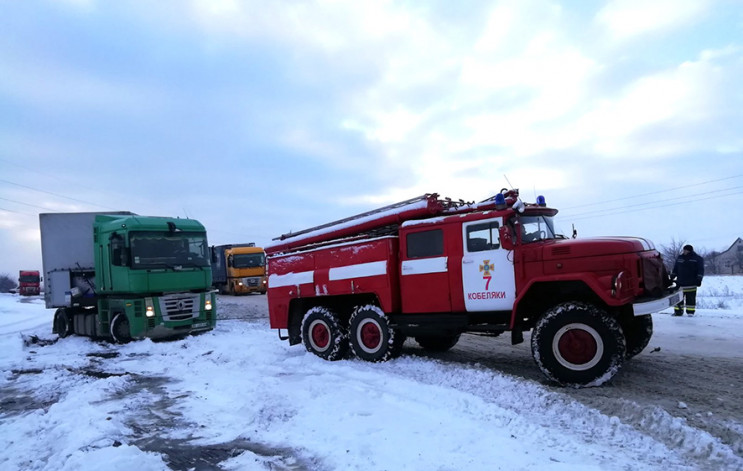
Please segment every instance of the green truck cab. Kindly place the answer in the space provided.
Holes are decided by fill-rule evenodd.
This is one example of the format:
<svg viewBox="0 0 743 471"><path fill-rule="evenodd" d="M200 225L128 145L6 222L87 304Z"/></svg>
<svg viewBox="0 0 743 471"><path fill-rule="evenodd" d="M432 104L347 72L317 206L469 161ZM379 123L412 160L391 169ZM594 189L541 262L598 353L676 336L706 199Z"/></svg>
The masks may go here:
<svg viewBox="0 0 743 471"><path fill-rule="evenodd" d="M48 286L45 292L46 308L56 308L52 330L61 337L73 334L110 339L117 342L146 338L158 339L180 337L213 329L216 323L216 300L211 285L210 251L204 226L196 220L174 218L141 216L127 212L108 213L49 213L40 215L42 258Z"/></svg>

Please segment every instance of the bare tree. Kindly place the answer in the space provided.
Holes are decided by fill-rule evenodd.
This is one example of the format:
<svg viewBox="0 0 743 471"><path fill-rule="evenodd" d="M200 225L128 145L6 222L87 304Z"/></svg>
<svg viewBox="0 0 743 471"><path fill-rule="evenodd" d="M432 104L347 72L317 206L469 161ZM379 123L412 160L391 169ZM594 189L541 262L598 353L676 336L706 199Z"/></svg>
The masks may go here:
<svg viewBox="0 0 743 471"><path fill-rule="evenodd" d="M677 240L674 238L672 238L670 243L667 245L660 244L660 251L669 274L672 270L678 256L681 252L684 245L686 245L686 241L682 240Z"/></svg>
<svg viewBox="0 0 743 471"><path fill-rule="evenodd" d="M0 275L0 292L8 292L13 289L17 286L15 279L11 278L11 276L6 273Z"/></svg>
<svg viewBox="0 0 743 471"><path fill-rule="evenodd" d="M722 270L719 258L720 252L715 250L707 252L700 252L699 255L703 257L705 262L705 274L710 275L720 274Z"/></svg>

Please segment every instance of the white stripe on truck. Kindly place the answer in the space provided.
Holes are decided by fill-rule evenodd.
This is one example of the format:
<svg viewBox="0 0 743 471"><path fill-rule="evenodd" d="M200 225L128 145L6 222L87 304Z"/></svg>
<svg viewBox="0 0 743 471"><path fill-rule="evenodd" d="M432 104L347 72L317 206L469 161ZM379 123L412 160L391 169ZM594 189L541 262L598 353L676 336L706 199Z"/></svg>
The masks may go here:
<svg viewBox="0 0 743 471"><path fill-rule="evenodd" d="M374 262L351 265L330 269L328 275L330 281L334 281L357 278L383 275L387 275L387 260Z"/></svg>
<svg viewBox="0 0 743 471"><path fill-rule="evenodd" d="M288 286L295 286L303 284L313 283L314 279L314 271L305 271L307 272L289 273L280 275L274 274L270 274L268 281L268 288L274 288Z"/></svg>
<svg viewBox="0 0 743 471"><path fill-rule="evenodd" d="M403 276L408 275L414 275L447 272L447 257L438 257L436 258L430 258L410 260L406 260L402 262L401 272Z"/></svg>

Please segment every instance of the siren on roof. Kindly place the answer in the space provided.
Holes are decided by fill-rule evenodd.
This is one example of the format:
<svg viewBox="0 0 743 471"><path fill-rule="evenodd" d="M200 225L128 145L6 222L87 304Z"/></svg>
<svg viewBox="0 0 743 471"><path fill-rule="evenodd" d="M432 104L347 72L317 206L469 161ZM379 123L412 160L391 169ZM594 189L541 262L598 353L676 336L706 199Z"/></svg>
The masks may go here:
<svg viewBox="0 0 743 471"><path fill-rule="evenodd" d="M499 210L505 209L507 206L506 202L505 197L502 193L499 193L495 195L495 201L496 209Z"/></svg>
<svg viewBox="0 0 743 471"><path fill-rule="evenodd" d="M543 195L539 195L538 197L537 195L536 203L538 206L545 207L546 205L546 200L544 196Z"/></svg>
<svg viewBox="0 0 743 471"><path fill-rule="evenodd" d="M525 208L525 205L518 197L516 201L512 206L513 210L519 213L523 213Z"/></svg>

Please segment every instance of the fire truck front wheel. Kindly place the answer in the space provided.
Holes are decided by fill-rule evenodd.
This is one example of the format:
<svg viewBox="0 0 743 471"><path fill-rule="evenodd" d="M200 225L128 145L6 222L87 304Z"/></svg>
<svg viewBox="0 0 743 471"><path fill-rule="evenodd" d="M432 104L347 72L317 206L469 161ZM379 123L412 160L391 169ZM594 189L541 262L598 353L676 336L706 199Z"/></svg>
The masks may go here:
<svg viewBox="0 0 743 471"><path fill-rule="evenodd" d="M531 339L532 354L537 365L548 378L565 386L576 387L585 387L598 386L610 380L620 368L625 358L626 348L626 340L618 320L610 316L606 312L591 304L580 302L566 302L558 305L548 310L535 326Z"/></svg>
<svg viewBox="0 0 743 471"><path fill-rule="evenodd" d="M308 310L303 318L301 330L303 343L308 351L326 360L333 361L340 360L346 356L348 347L348 336L346 331L339 321L335 314L326 307L318 306Z"/></svg>
<svg viewBox="0 0 743 471"><path fill-rule="evenodd" d="M374 305L365 305L355 308L349 321L349 342L352 352L359 358L367 361L382 362L396 357L400 355L405 338L403 334L391 327L389 319L379 307Z"/></svg>
<svg viewBox="0 0 743 471"><path fill-rule="evenodd" d="M627 346L626 355L627 359L634 357L646 348L653 334L653 323L651 314L640 316L635 316L622 323L622 327L625 334Z"/></svg>

